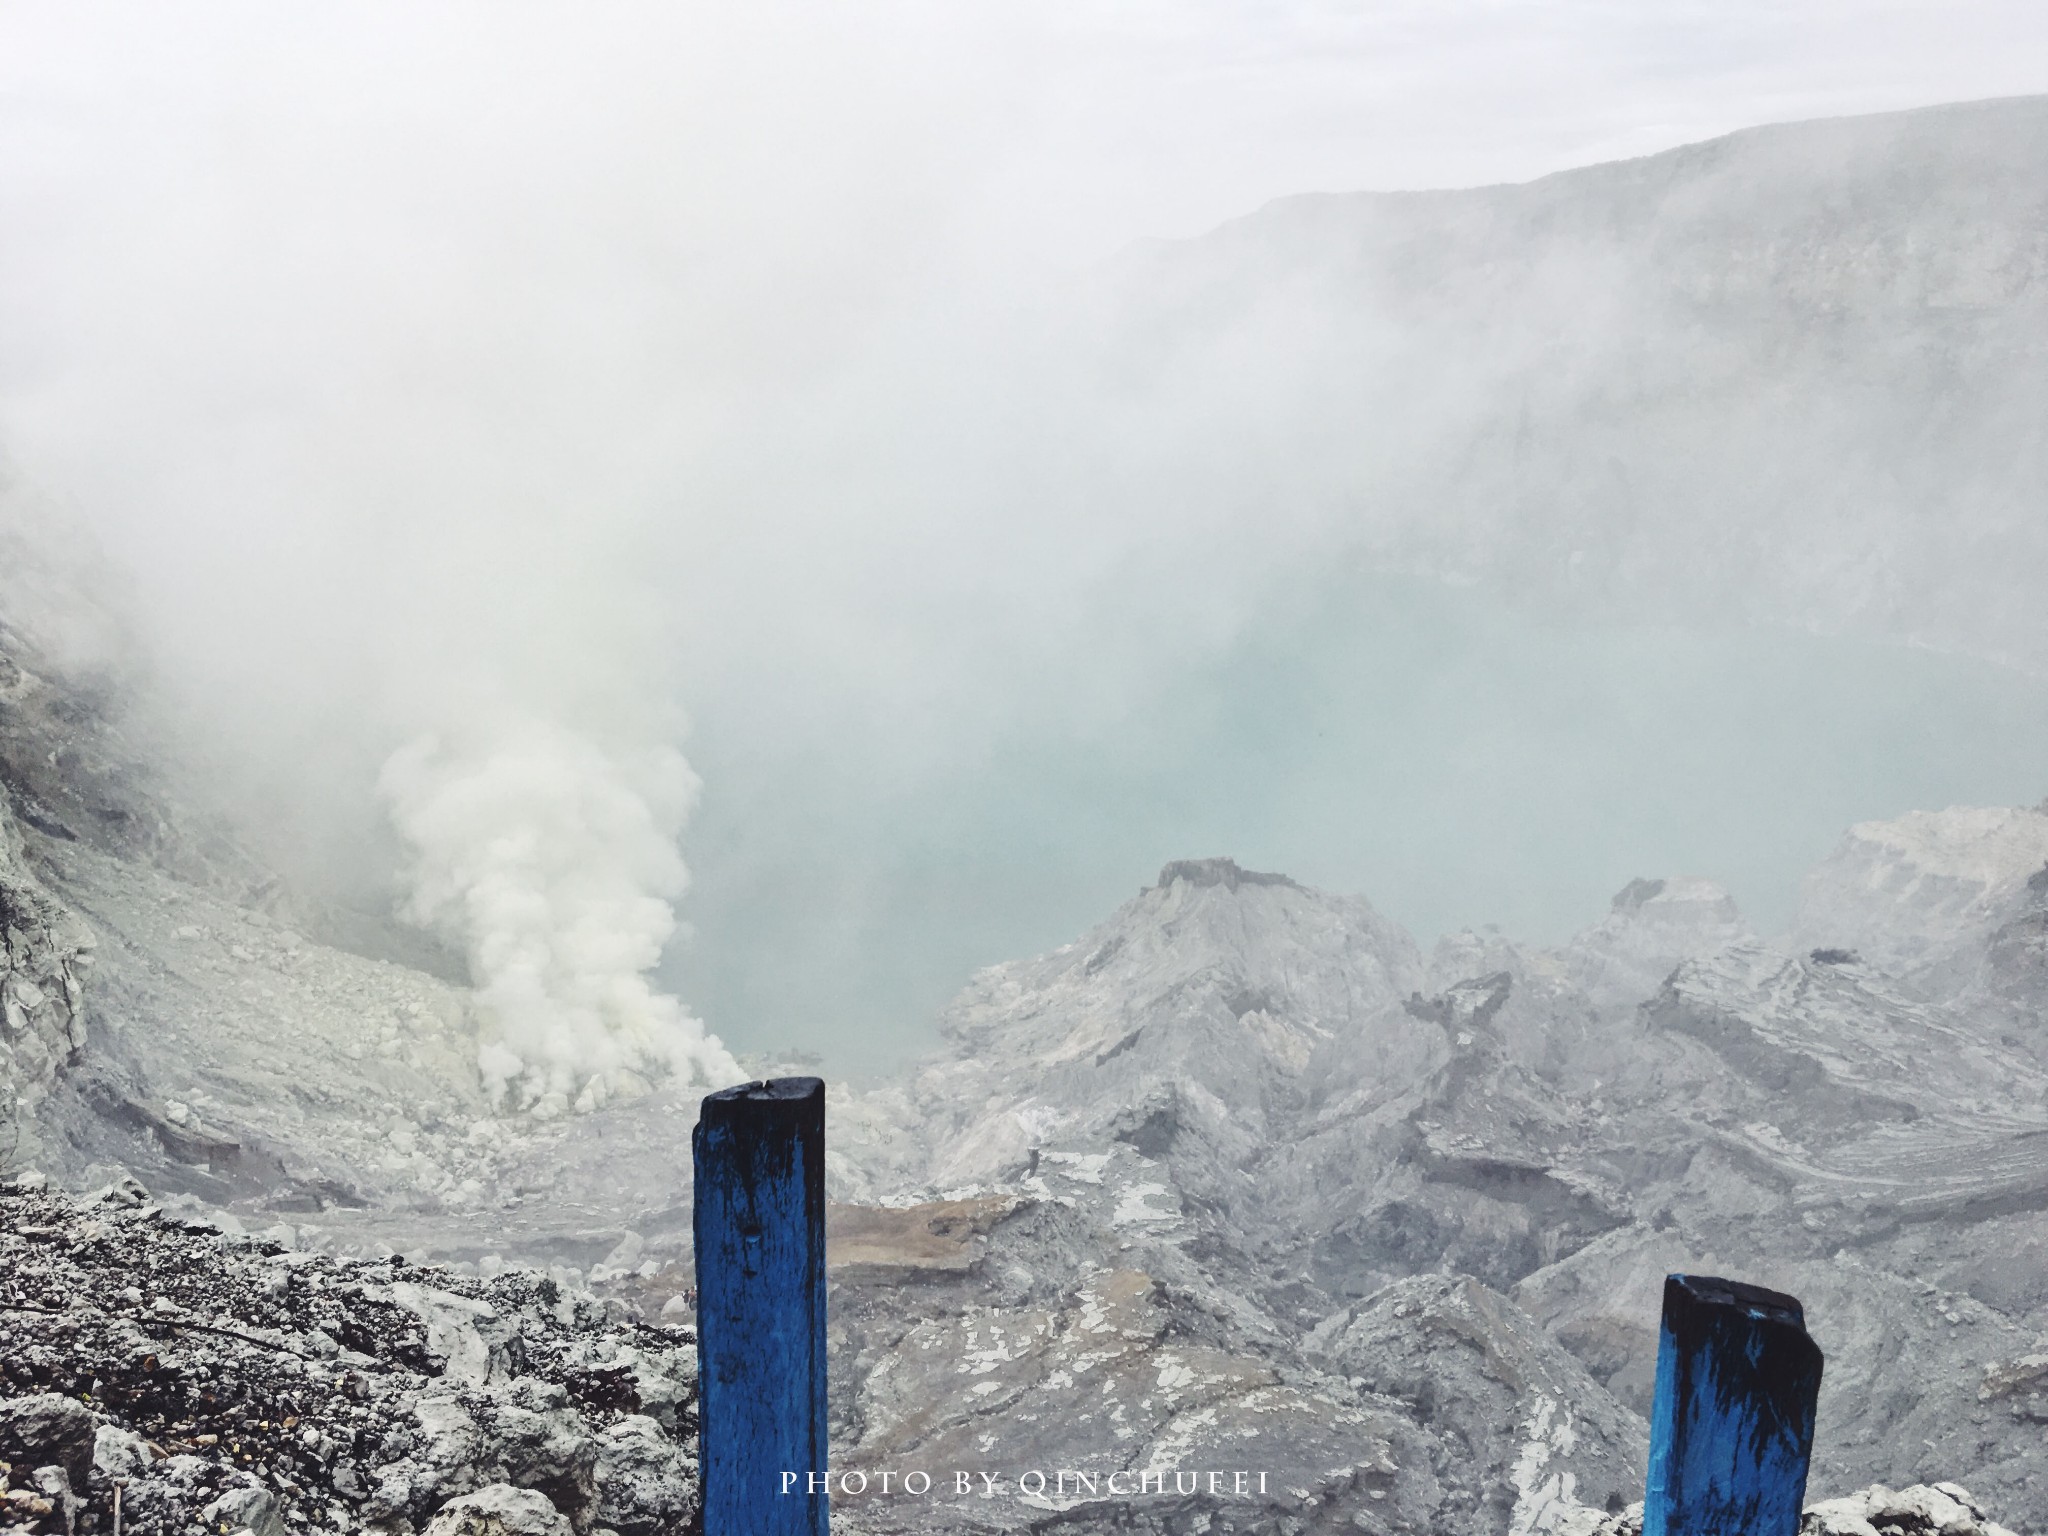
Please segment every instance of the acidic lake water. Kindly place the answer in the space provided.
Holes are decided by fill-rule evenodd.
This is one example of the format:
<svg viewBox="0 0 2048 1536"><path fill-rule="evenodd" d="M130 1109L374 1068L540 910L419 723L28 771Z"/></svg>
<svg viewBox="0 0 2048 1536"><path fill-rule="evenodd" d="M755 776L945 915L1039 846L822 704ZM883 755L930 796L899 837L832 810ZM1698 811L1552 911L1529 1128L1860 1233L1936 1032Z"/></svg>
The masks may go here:
<svg viewBox="0 0 2048 1536"><path fill-rule="evenodd" d="M1333 891L1363 894L1427 945L1444 932L1491 923L1524 940L1554 942L1599 919L1617 889L1634 877L1697 873L1721 881L1764 933L1788 923L1801 876L1856 821L1957 804L2035 804L2048 792L2048 682L1963 657L1779 630L1708 630L1541 621L1478 591L1381 578L1277 607L1221 651L1171 673L1112 721L1078 725L1040 708L964 761L906 775L884 741L840 731L807 745L755 727L741 708L701 708L689 749L707 790L683 845L695 879L684 913L695 933L671 953L666 977L735 1049L804 1049L837 1074L885 1069L930 1047L937 1012L975 968L1064 944L1104 917L1174 858L1223 855Z"/></svg>

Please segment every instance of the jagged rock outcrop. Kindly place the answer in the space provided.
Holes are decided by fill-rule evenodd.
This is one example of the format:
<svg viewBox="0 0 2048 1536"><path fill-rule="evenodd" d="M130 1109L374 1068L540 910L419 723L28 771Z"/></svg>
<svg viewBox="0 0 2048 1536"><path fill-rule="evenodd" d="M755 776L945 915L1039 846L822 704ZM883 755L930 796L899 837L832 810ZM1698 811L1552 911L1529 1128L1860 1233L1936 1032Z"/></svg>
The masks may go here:
<svg viewBox="0 0 2048 1536"><path fill-rule="evenodd" d="M570 1536L572 1525L538 1492L497 1482L447 1503L426 1528L426 1536Z"/></svg>
<svg viewBox="0 0 2048 1536"><path fill-rule="evenodd" d="M1809 1507L1802 1517L1800 1536L2012 1536L2006 1528L1988 1517L1968 1490L1953 1483L1943 1482L1931 1485L1921 1484L1898 1490L1877 1486Z"/></svg>
<svg viewBox="0 0 2048 1536"><path fill-rule="evenodd" d="M1845 949L1890 975L1919 979L1949 993L1973 981L1986 939L2012 918L2025 899L2029 880L2048 866L2048 808L1954 807L1938 812L1912 812L1891 821L1861 823L1850 828L1837 848L1806 877L1791 942L1799 948Z"/></svg>
<svg viewBox="0 0 2048 1536"><path fill-rule="evenodd" d="M1422 981L1422 964L1411 938L1361 900L1310 892L1290 880L1240 870L1227 859L1170 863L1159 879L1098 929L1045 957L991 968L977 976L941 1020L948 1048L918 1071L903 1118L923 1126L933 1152L928 1177L961 1185L1020 1174L1037 1146L1114 1141L1173 1163L1207 1198L1228 1203L1243 1181L1242 1160L1315 1093L1341 1058L1345 1071L1404 1081L1440 1051L1440 1032L1403 1014L1400 1001Z"/></svg>
<svg viewBox="0 0 2048 1536"><path fill-rule="evenodd" d="M24 1469L56 1468L73 1494L84 1495L95 1460L96 1438L100 1427L93 1414L76 1399L57 1393L41 1393L0 1401L0 1460Z"/></svg>
<svg viewBox="0 0 2048 1536"><path fill-rule="evenodd" d="M1614 896L1611 911L1600 923L1576 936L1566 947L1563 958L1567 977L1601 1009L1633 1010L1681 961L1709 954L1732 943L1754 936L1725 889L1714 882L1698 878L1636 879Z"/></svg>

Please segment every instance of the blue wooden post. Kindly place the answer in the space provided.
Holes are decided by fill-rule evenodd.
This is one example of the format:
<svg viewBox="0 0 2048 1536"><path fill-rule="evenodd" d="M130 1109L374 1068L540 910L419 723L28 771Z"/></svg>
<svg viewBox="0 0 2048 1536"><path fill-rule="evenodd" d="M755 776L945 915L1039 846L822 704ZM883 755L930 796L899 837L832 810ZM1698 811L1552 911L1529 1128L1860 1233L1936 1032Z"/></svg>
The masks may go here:
<svg viewBox="0 0 2048 1536"><path fill-rule="evenodd" d="M825 1536L827 1529L826 1275L824 1237L824 1084L817 1078L798 1077L742 1085L705 1097L694 1136L694 1225L698 1290L699 1400L704 1536Z"/></svg>
<svg viewBox="0 0 2048 1536"><path fill-rule="evenodd" d="M1673 1273L1666 1280L1653 1405L1643 1536L1796 1536L1806 1485L1823 1356L1806 1332L1801 1304L1793 1297L1735 1281Z"/></svg>

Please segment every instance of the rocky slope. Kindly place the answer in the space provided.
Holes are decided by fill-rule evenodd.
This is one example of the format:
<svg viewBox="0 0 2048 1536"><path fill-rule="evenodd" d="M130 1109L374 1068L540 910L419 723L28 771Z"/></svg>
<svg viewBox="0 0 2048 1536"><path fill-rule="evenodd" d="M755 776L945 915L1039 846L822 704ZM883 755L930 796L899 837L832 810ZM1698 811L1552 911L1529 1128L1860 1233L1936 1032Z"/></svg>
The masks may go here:
<svg viewBox="0 0 2048 1536"><path fill-rule="evenodd" d="M2040 1257L2048 1231L2048 1081L1981 1011L1937 998L1842 951L1786 953L1752 936L1720 892L1699 881L1637 882L1602 922L1554 954L1475 934L1445 943L1430 967L1369 908L1217 861L1184 861L1099 929L1052 955L980 976L949 1016L950 1049L909 1083L860 1103L840 1136L842 1156L885 1184L991 1203L972 1269L878 1288L841 1278L839 1397L849 1464L878 1467L916 1455L1139 1470L1182 1458L1179 1420L1256 1445L1264 1391L1310 1392L1354 1415L1338 1482L1260 1514L1376 1530L1561 1530L1634 1496L1654 1356L1655 1296L1668 1270L1730 1271L1801 1294L1829 1361L1814 1482L1817 1497L1876 1480L1960 1478L2026 1531L2048 1485L2036 1370L2048 1330ZM1040 1383L1085 1380L1120 1433ZM1124 1388L1131 1380L1189 1382L1194 1398ZM984 1511L986 1529L1021 1528L1030 1512ZM876 1119L926 1135L861 1140ZM1115 1316L1110 1342L1090 1339L1087 1320Z"/></svg>
<svg viewBox="0 0 2048 1536"><path fill-rule="evenodd" d="M79 1204L43 1193L31 1182L0 1188L0 1476L9 1484L0 1524L70 1532L247 1529L264 1536L295 1530L415 1529L461 1497L507 1483L543 1494L540 1528L648 1536L682 1528L696 1509L695 1354L690 1331L628 1322L587 1293L568 1292L527 1271L482 1281L393 1261L345 1263L170 1214L130 1180Z"/></svg>
<svg viewBox="0 0 2048 1536"><path fill-rule="evenodd" d="M321 1216L344 1246L420 1246L431 1229L445 1251L476 1260L504 1246L586 1268L621 1241L608 1207L590 1234L573 1191L526 1231L521 1189L549 1186L556 1163L589 1155L566 1127L490 1116L476 1069L476 1030L468 990L405 958L433 958L429 942L399 937L396 921L334 913L289 888L254 856L206 799L151 712L162 701L113 610L120 586L81 531L0 479L0 939L0 1007L0 1167L37 1168L80 1189L134 1173L161 1195L261 1211L263 1224ZM675 1132L669 1134L664 1169L674 1169Z"/></svg>

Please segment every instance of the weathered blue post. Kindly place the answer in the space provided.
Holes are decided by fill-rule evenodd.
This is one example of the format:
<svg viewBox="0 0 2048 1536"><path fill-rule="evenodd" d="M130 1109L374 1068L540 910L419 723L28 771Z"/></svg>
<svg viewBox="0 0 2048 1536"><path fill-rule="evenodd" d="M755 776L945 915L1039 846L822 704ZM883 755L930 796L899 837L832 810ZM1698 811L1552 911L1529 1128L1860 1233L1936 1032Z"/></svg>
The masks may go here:
<svg viewBox="0 0 2048 1536"><path fill-rule="evenodd" d="M1653 1405L1643 1536L1796 1536L1806 1485L1823 1356L1806 1332L1801 1304L1793 1297L1735 1281L1674 1273L1666 1279Z"/></svg>
<svg viewBox="0 0 2048 1536"><path fill-rule="evenodd" d="M705 1097L694 1136L694 1226L698 1288L699 1396L704 1536L824 1536L828 1529L824 1179L824 1084L817 1078L797 1077L742 1085Z"/></svg>

